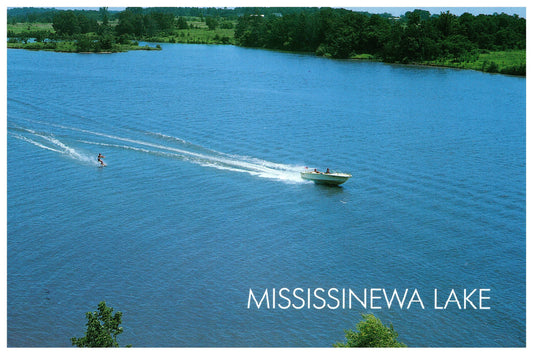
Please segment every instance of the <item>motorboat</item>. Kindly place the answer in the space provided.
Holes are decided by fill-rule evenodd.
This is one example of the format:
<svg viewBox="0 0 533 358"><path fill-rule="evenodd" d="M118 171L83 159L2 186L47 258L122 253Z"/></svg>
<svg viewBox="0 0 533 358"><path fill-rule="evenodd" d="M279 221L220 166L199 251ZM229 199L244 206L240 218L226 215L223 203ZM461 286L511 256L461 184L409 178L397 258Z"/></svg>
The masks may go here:
<svg viewBox="0 0 533 358"><path fill-rule="evenodd" d="M343 173L329 172L329 168L327 172L320 172L316 170L310 170L301 172L301 177L304 179L313 181L317 184L332 185L340 185L346 182L346 181L353 176L351 174Z"/></svg>

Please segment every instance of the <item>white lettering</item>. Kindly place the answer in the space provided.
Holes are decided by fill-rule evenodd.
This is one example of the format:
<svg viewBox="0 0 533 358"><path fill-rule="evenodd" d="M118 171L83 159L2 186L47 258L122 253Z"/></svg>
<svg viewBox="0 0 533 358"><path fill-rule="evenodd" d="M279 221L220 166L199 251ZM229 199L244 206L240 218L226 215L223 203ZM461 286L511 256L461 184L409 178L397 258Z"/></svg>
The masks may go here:
<svg viewBox="0 0 533 358"><path fill-rule="evenodd" d="M307 308L310 309L311 295L311 291L309 287L307 290Z"/></svg>
<svg viewBox="0 0 533 358"><path fill-rule="evenodd" d="M448 304L452 302L455 302L460 310L461 308L460 303L458 299L454 289L452 289L445 304L444 309L447 309ZM453 295L453 299L452 297Z"/></svg>
<svg viewBox="0 0 533 358"><path fill-rule="evenodd" d="M287 297L283 295L283 292L287 292L291 291L287 288L282 288L278 291L280 298L281 298L287 301L287 305L285 306L281 306L283 305L278 304L278 307L282 309L286 309L290 308L291 304L291 300Z"/></svg>
<svg viewBox="0 0 533 358"><path fill-rule="evenodd" d="M404 293L402 300L400 300L399 296L396 289L394 289L393 293L390 300L389 299L388 297L385 289L383 289L383 291L384 297L387 303L387 307L390 309L395 297L396 297L397 300L399 304L400 309L403 309L403 305L407 295L408 291L408 289L405 290Z"/></svg>
<svg viewBox="0 0 533 358"><path fill-rule="evenodd" d="M316 309L323 309L326 305L326 300L319 295L318 296L317 291L325 292L324 291L324 289L320 288L316 288L314 291L314 296L320 300L322 301L322 305L320 306L315 305L317 304L313 304L313 307Z"/></svg>
<svg viewBox="0 0 533 358"><path fill-rule="evenodd" d="M265 289L265 291L259 302L259 304L257 301L255 297L251 288L250 288L249 292L248 305L248 309L250 309L251 298L253 298L254 302L255 302L258 309L261 308L261 307L263 300L266 300L266 308L268 309L270 308L268 294L268 289Z"/></svg>
<svg viewBox="0 0 533 358"><path fill-rule="evenodd" d="M334 291L338 293L338 289L334 288L330 288L328 291L328 297L332 299L337 302L335 306L331 306L328 302L328 305L327 305L329 309L336 309L339 307L340 303L339 299L336 297L332 295L332 291Z"/></svg>
<svg viewBox="0 0 533 358"><path fill-rule="evenodd" d="M476 289L472 290L467 296L467 291L468 290L464 289L464 293L463 306L466 310L467 306L467 301L474 309L478 309L477 308L470 299L470 297L478 290Z"/></svg>
<svg viewBox="0 0 533 358"><path fill-rule="evenodd" d="M291 306L296 309L303 309L301 308L305 307L305 299L297 295L297 292L301 292L305 291L301 288L295 288L293 292L293 296L302 302L301 306L297 306L294 304Z"/></svg>
<svg viewBox="0 0 533 358"><path fill-rule="evenodd" d="M381 291L381 289L373 288L372 287L370 296L371 304L371 309L381 309L381 306L374 306L374 300L377 300L383 298L380 296L374 296L374 292L377 291Z"/></svg>
<svg viewBox="0 0 533 358"><path fill-rule="evenodd" d="M437 309L443 309L443 307L442 306L438 306L438 290L436 289L434 289L434 308Z"/></svg>
<svg viewBox="0 0 533 358"><path fill-rule="evenodd" d="M420 297L417 289L415 289L407 307L407 309L410 309L412 303L415 302L419 303L420 304L422 309L425 309L423 302ZM416 300L415 298L416 296Z"/></svg>
<svg viewBox="0 0 533 358"><path fill-rule="evenodd" d="M362 306L362 307L366 309L367 307L367 289L365 288L363 292L364 298L364 300L361 300L350 288L349 291L349 307L351 310L352 306L352 296L359 301L359 302Z"/></svg>
<svg viewBox="0 0 533 358"><path fill-rule="evenodd" d="M486 296L488 297L483 296L483 293L486 292L490 292L490 289L480 289L479 298L479 308L484 310L488 310L492 309L488 306L486 307L483 306L483 300L490 300L490 297Z"/></svg>
<svg viewBox="0 0 533 358"><path fill-rule="evenodd" d="M290 288L284 287L279 289L275 288L267 288L259 294L254 292L252 288L249 288L247 308L268 309L279 309L283 310L292 309L300 310L305 308L321 310L326 308L331 310L340 309L356 309L360 307L364 309L378 310L399 308L408 310L417 305L424 310L425 306L418 289L404 288L402 294L401 289L394 288L388 291L383 288L366 288L355 291L349 288L334 288L325 289L320 287L316 288ZM456 289L445 290L448 294L440 294L439 289L434 288L434 302L433 309L438 310L445 310L456 307L460 310L473 309L490 310L490 295L491 289Z"/></svg>

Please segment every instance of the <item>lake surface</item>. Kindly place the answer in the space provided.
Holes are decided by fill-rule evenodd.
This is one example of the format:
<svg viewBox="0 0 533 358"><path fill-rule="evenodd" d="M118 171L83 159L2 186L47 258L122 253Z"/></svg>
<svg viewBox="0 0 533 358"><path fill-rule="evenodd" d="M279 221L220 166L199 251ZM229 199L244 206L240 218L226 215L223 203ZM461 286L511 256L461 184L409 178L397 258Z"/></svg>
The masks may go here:
<svg viewBox="0 0 533 358"><path fill-rule="evenodd" d="M159 51L96 55L7 50L7 344L13 347L70 346L70 337L85 335L86 312L95 311L100 300L123 313L121 345L156 347L328 347L344 338L344 329L354 329L364 313L372 313L399 333L399 340L412 347L525 347L526 337L526 79L459 70L324 59L318 57L225 46L167 44ZM323 187L300 179L299 171L306 167L349 172L354 176L341 187ZM351 290L362 300L367 291L367 302L343 308L326 294L330 289ZM266 289L278 299L274 307L248 305L251 290L258 302ZM396 289L401 299L408 289L404 306L384 300ZM101 152L108 167L99 168L95 158Z"/></svg>

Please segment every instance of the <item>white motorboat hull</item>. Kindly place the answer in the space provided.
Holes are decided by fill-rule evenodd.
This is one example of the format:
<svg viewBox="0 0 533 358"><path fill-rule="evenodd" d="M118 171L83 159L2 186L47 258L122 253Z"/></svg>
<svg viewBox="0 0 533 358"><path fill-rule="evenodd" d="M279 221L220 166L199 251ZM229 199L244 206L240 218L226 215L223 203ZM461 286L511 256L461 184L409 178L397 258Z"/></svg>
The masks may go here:
<svg viewBox="0 0 533 358"><path fill-rule="evenodd" d="M301 172L301 177L304 179L313 181L317 184L332 185L340 185L346 182L353 175L344 173L321 173L311 171L307 172Z"/></svg>

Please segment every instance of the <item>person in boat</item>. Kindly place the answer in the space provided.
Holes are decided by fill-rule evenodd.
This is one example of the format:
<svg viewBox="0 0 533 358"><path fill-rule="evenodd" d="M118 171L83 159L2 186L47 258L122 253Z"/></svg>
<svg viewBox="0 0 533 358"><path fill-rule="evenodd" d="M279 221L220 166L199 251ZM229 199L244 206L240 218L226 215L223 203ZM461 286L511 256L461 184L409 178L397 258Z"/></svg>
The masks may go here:
<svg viewBox="0 0 533 358"><path fill-rule="evenodd" d="M102 160L101 158L105 158L105 156L101 155L101 153L98 154L98 159L97 159L99 163L103 166L105 166L105 164Z"/></svg>
<svg viewBox="0 0 533 358"><path fill-rule="evenodd" d="M328 168L327 167L326 174L330 174L330 169Z"/></svg>

